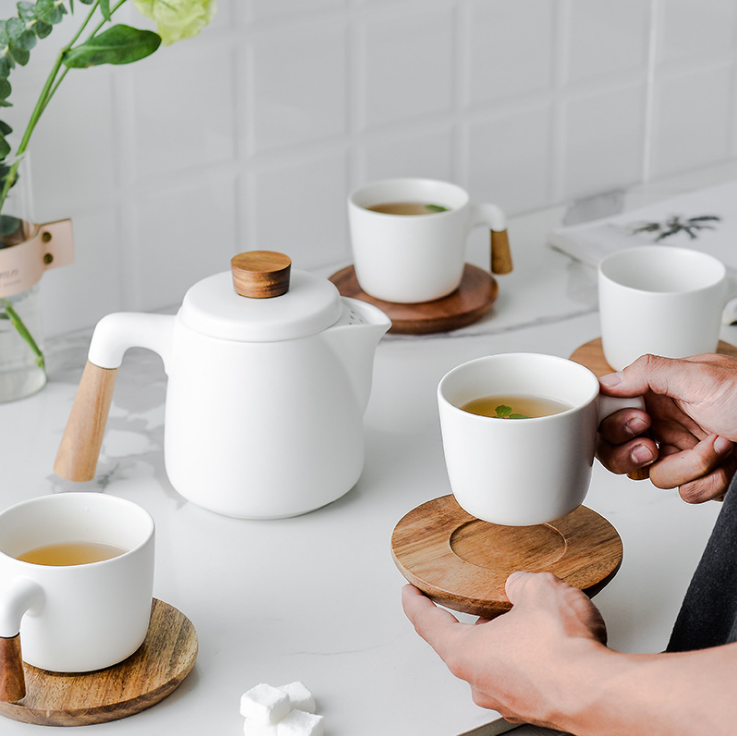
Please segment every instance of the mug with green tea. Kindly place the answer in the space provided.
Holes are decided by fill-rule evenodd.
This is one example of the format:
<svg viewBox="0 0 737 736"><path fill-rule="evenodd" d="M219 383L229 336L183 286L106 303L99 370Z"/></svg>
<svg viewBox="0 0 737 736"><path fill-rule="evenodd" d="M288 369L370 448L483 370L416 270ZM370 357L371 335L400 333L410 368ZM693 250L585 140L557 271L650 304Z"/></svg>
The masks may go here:
<svg viewBox="0 0 737 736"><path fill-rule="evenodd" d="M561 357L531 353L511 353L486 356L457 366L442 378L437 391L443 447L451 489L460 506L472 516L488 522L512 526L523 526L550 522L575 510L587 495L594 458L597 427L602 419L617 410L627 407L644 408L642 399L618 399L599 395L599 380L587 367Z"/></svg>
<svg viewBox="0 0 737 736"><path fill-rule="evenodd" d="M420 303L443 298L457 289L463 278L467 240L472 228L484 225L491 230L491 272L500 274L511 271L505 214L498 206L488 203L473 203L465 190L453 183L421 178L401 178L374 182L360 187L351 193L348 199L349 224L356 277L361 288L375 298L394 303Z"/></svg>

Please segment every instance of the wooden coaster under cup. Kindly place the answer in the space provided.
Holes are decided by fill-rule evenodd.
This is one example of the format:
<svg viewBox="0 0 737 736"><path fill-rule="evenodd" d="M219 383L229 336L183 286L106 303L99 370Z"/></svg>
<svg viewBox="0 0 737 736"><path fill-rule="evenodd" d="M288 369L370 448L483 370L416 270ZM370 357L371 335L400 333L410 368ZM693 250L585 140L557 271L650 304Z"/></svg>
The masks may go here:
<svg viewBox="0 0 737 736"><path fill-rule="evenodd" d="M393 531L391 543L394 562L404 577L434 601L451 609L490 619L512 608L504 589L507 577L514 571L549 572L592 596L603 588L614 577L621 563L623 550L621 539L613 526L597 513L582 506L562 518L549 523L522 527L501 526L479 520L462 510L452 494L422 504L403 517Z"/></svg>
<svg viewBox="0 0 737 736"><path fill-rule="evenodd" d="M360 286L356 278L354 266L348 266L333 274L329 280L335 284L342 296L359 299L380 308L392 321L392 326L388 332L396 334L427 334L450 331L467 326L481 319L491 308L498 295L499 288L497 282L489 272L470 264L465 264L461 285L447 297L432 301L414 304L404 304L384 301L368 295Z"/></svg>
<svg viewBox="0 0 737 736"><path fill-rule="evenodd" d="M138 713L158 703L172 693L182 682L194 666L198 651L198 640L194 626L181 612L164 602L154 599L148 633L141 647L123 662L108 668L90 673L72 674L49 672L24 664L26 696L16 703L0 703L0 715L14 720L38 725L59 726L79 726L113 721Z"/></svg>

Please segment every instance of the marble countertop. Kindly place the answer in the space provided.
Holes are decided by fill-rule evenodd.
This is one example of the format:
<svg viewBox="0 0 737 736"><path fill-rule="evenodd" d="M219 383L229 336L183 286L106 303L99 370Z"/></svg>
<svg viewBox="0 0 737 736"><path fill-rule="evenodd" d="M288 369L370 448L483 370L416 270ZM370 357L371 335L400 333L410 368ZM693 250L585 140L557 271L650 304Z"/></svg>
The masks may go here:
<svg viewBox="0 0 737 736"><path fill-rule="evenodd" d="M277 685L300 679L314 694L329 736L374 736L378 733L454 736L461 733L494 734L509 728L493 713L473 705L467 685L453 678L433 652L415 634L400 609L400 590L404 582L391 560L389 535L399 519L416 505L448 493L434 393L439 379L456 364L491 352L532 351L566 356L598 334L595 271L545 246L545 235L551 228L618 207L632 207L736 175L729 166L583 203L513 219L509 226L516 271L500 279L500 295L491 313L482 322L454 333L423 337L385 336L377 349L371 398L365 417L366 465L358 484L340 500L304 516L270 522L224 518L185 501L170 485L164 469L163 448L166 378L160 358L146 350L130 349L120 370L96 478L82 485L55 477L52 465L84 365L90 333L86 331L53 339L48 346L49 383L40 393L21 401L0 405L1 507L40 495L75 490L109 493L133 500L151 512L158 530L154 595L182 611L195 624L200 642L196 667L174 694L153 708L124 720L85 727L85 734L116 734L200 736L243 733L238 701L242 692L261 682ZM625 545L620 573L596 599L608 624L611 647L630 651L659 651L664 647L681 600L719 509L716 504L689 507L673 492L612 475L596 463L587 504L615 525ZM5 720L3 736L16 736L46 728ZM737 327L723 327L722 339L737 345ZM482 243L473 244L470 260L485 260Z"/></svg>

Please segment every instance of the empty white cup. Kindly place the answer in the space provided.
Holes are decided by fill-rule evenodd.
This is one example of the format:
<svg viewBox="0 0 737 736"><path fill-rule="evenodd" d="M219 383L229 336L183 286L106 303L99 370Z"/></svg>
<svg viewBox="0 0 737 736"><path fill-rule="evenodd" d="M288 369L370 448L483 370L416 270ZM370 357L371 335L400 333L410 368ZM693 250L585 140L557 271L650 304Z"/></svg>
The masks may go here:
<svg viewBox="0 0 737 736"><path fill-rule="evenodd" d="M726 269L720 261L710 255L691 249L660 245L641 246L616 252L602 259L598 271L599 303L603 352L608 364L615 370L621 370L643 354L652 354L672 358L715 352L718 344L722 313L727 297Z"/></svg>

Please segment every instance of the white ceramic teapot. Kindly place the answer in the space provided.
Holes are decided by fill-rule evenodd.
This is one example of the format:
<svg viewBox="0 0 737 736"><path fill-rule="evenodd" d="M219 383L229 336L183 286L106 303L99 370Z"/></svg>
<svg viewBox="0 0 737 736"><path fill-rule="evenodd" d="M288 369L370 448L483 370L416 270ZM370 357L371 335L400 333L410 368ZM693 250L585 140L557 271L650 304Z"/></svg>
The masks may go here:
<svg viewBox="0 0 737 736"><path fill-rule="evenodd" d="M190 287L176 316L130 313L109 314L98 323L92 337L87 364L54 467L59 476L84 482L94 477L117 370L128 347L146 347L161 355L168 378L165 418L165 469L174 488L191 502L227 516L257 519L295 516L323 506L345 494L357 482L364 465L363 414L370 395L375 347L391 324L383 312L367 303L342 297L332 282L303 271L292 270L288 256L267 251L253 251L233 257L230 272L218 273Z"/></svg>

